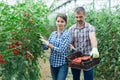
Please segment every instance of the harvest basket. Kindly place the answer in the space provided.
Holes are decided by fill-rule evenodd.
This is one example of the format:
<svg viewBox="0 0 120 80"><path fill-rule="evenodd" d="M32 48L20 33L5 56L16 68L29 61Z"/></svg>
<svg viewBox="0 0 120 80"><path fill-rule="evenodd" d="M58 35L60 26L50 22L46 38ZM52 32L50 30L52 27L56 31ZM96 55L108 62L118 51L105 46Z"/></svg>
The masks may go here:
<svg viewBox="0 0 120 80"><path fill-rule="evenodd" d="M98 58L94 58L90 57L90 58L86 60L82 60L81 62L76 64L74 63L73 62L74 59L80 57L87 56L89 55L82 55L82 53L80 52L75 52L73 53L72 53L66 57L66 61L69 68L70 67L78 69L90 69L90 68L95 66L100 63L100 59Z"/></svg>

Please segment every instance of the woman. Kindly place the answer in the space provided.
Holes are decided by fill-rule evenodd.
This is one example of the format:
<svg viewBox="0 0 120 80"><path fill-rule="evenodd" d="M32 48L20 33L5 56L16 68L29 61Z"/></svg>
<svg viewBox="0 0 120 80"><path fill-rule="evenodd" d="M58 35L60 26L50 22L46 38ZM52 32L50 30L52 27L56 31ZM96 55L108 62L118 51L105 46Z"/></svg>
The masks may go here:
<svg viewBox="0 0 120 80"><path fill-rule="evenodd" d="M58 14L56 18L56 21L57 31L52 32L47 42L46 40L42 38L41 41L43 41L43 43L47 46L44 46L44 49L48 49L49 47L51 49L50 56L50 67L53 80L66 80L66 77L68 72L68 68L66 64L65 58L68 54L68 51L70 46L71 38L70 34L65 28L65 27L67 23L67 16L64 14Z"/></svg>

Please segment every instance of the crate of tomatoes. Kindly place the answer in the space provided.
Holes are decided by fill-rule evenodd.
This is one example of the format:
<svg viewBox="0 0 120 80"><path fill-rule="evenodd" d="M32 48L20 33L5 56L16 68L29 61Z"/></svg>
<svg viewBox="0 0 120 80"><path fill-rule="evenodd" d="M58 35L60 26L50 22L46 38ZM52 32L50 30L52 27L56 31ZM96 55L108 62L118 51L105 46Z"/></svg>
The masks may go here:
<svg viewBox="0 0 120 80"><path fill-rule="evenodd" d="M69 68L70 67L78 69L89 69L95 66L100 63L100 59L98 58L92 58L92 57L88 55L84 55L79 51L80 52L76 52L72 53L66 57L66 61Z"/></svg>

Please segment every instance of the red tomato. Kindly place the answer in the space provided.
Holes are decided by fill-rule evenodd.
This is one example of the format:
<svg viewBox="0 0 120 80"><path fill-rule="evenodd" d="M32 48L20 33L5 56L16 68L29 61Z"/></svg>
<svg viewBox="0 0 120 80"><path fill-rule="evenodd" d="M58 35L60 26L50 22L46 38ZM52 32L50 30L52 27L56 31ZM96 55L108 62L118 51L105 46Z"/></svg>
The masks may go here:
<svg viewBox="0 0 120 80"><path fill-rule="evenodd" d="M82 62L81 61L81 57L79 57L74 59L73 59L72 63L75 64Z"/></svg>
<svg viewBox="0 0 120 80"><path fill-rule="evenodd" d="M2 58L2 54L0 54L0 60Z"/></svg>
<svg viewBox="0 0 120 80"><path fill-rule="evenodd" d="M15 55L19 54L19 49L18 51L17 49L13 51L14 56Z"/></svg>
<svg viewBox="0 0 120 80"><path fill-rule="evenodd" d="M84 56L80 58L83 60L91 59L90 58L90 56Z"/></svg>
<svg viewBox="0 0 120 80"><path fill-rule="evenodd" d="M14 40L16 40L16 38L11 38Z"/></svg>
<svg viewBox="0 0 120 80"><path fill-rule="evenodd" d="M21 45L21 41L20 43L19 41L15 43L15 45L20 46Z"/></svg>
<svg viewBox="0 0 120 80"><path fill-rule="evenodd" d="M1 59L0 58L0 62L1 64L5 64L7 62L5 60Z"/></svg>
<svg viewBox="0 0 120 80"><path fill-rule="evenodd" d="M26 59L30 59L33 60L34 58L33 54L31 54L28 50L26 53Z"/></svg>
<svg viewBox="0 0 120 80"><path fill-rule="evenodd" d="M16 48L16 46L13 42L12 44L12 48Z"/></svg>

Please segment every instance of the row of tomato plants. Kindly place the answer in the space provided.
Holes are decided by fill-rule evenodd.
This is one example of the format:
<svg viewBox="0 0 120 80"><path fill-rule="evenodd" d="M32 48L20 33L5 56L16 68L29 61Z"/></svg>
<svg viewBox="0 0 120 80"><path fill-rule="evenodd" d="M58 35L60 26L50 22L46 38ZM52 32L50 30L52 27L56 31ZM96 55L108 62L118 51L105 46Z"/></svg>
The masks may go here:
<svg viewBox="0 0 120 80"><path fill-rule="evenodd" d="M1 9L0 16L0 28L1 26L0 33L0 47L1 45L0 52L0 75L2 78L2 80L39 80L41 76L40 69L41 64L39 64L38 58L46 59L43 53L44 53L42 48L41 45L41 41L39 40L39 36L41 33L44 37L44 35L46 32L46 28L48 21L47 16L49 12L48 8L46 6L41 0L39 2L35 3L30 1L32 0L29 0L24 3L19 4L12 6L7 5L3 3L0 3L0 11Z"/></svg>

